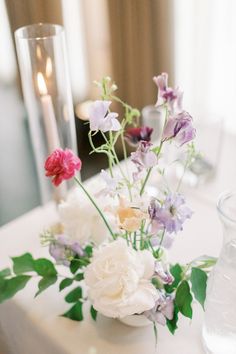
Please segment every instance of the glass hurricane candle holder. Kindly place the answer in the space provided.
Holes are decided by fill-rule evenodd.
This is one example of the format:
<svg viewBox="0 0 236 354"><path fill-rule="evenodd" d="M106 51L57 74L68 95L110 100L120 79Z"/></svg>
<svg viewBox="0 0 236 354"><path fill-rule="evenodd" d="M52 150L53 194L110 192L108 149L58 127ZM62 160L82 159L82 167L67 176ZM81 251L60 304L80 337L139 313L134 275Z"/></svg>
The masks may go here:
<svg viewBox="0 0 236 354"><path fill-rule="evenodd" d="M235 309L236 289L236 191L232 192L227 192L221 195L217 205L218 213L223 225L223 242L221 251L218 260L209 277L207 288L207 293L205 305L205 319L203 329L203 343L207 354L219 354L223 353L232 354L236 354L236 313Z"/></svg>
<svg viewBox="0 0 236 354"><path fill-rule="evenodd" d="M17 53L19 63L24 99L29 119L29 124L37 171L42 203L46 202L53 196L57 203L65 197L67 187L64 181L59 189L52 189L49 181L44 175L44 163L46 158L51 152L57 148L70 148L77 154L76 137L73 106L67 62L64 30L62 26L51 24L41 24L41 23L23 27L16 30L15 34Z"/></svg>

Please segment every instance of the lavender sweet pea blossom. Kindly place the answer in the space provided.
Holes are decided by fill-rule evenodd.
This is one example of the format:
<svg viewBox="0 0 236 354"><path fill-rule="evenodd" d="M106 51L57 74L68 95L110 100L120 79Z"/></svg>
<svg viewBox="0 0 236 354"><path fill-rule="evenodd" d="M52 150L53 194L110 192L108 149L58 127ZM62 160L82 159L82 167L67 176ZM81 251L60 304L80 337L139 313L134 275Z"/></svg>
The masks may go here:
<svg viewBox="0 0 236 354"><path fill-rule="evenodd" d="M169 269L167 265L168 264L162 264L164 263L160 261L156 261L155 263L154 274L154 278L155 276L161 280L163 284L171 284L174 280L174 279L170 272L169 273Z"/></svg>
<svg viewBox="0 0 236 354"><path fill-rule="evenodd" d="M156 154L152 151L151 150L152 144L149 142L144 141L140 141L138 148L135 152L131 153L131 161L135 164L137 168L137 172L133 173L134 180L138 180L142 175L142 172L145 170L155 166L157 163L157 158Z"/></svg>
<svg viewBox="0 0 236 354"><path fill-rule="evenodd" d="M188 113L184 111L184 112L178 114L174 116L169 118L163 132L162 139L162 141L173 139L179 147L190 141L194 139L196 135L196 130L193 126L193 121L192 117Z"/></svg>
<svg viewBox="0 0 236 354"><path fill-rule="evenodd" d="M149 209L149 214L151 219L157 222L161 225L163 225L163 228L169 233L177 232L183 229L183 224L185 220L191 217L192 213L191 209L186 206L184 197L181 194L175 193L166 196L166 198L162 204L156 200L152 200Z"/></svg>
<svg viewBox="0 0 236 354"><path fill-rule="evenodd" d="M121 129L121 127L120 122L116 119L118 116L118 114L113 112L112 113L108 112L109 107L111 103L111 101L104 101L98 100L94 102L93 102L90 107L89 111L90 131L95 131L99 130L103 132L112 131L117 131Z"/></svg>
<svg viewBox="0 0 236 354"><path fill-rule="evenodd" d="M172 320L174 315L174 308L173 297L171 296L167 296L164 294L160 292L160 295L158 300L157 300L154 308L143 313L150 321L159 323L160 324L164 326L166 325L166 319Z"/></svg>
<svg viewBox="0 0 236 354"><path fill-rule="evenodd" d="M54 258L57 263L58 264L62 264L69 267L71 258L73 258L77 255L79 256L83 256L83 251L81 247L78 242L74 242L70 240L64 235L60 235L52 241L49 246L49 251L50 255Z"/></svg>
<svg viewBox="0 0 236 354"><path fill-rule="evenodd" d="M182 110L182 104L183 92L178 89L178 88L174 89L170 87L168 87L168 74L166 73L162 73L161 75L154 77L153 76L153 80L156 84L158 88L158 94L157 98L156 107L159 107L163 105L163 104L167 104L169 109L173 114L174 111L181 112Z"/></svg>

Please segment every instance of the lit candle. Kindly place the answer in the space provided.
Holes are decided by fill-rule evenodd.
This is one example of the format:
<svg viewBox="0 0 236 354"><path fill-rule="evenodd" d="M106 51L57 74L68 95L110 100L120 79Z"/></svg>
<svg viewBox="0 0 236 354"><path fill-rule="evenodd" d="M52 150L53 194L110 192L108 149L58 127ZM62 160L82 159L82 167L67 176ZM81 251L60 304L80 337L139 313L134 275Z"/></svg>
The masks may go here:
<svg viewBox="0 0 236 354"><path fill-rule="evenodd" d="M52 153L55 149L60 147L60 143L58 133L55 115L54 112L52 100L51 96L48 93L46 84L42 73L38 71L37 76L37 80L41 103L42 105L43 117L46 135L47 136L48 148L48 153Z"/></svg>
<svg viewBox="0 0 236 354"><path fill-rule="evenodd" d="M43 74L39 71L37 74L37 80L40 97L41 102L42 106L43 117L48 146L48 154L52 153L56 149L60 147L60 142L58 132L54 110L51 96L48 93L47 88ZM66 193L66 185L63 184L54 189L54 199L58 204L65 197Z"/></svg>

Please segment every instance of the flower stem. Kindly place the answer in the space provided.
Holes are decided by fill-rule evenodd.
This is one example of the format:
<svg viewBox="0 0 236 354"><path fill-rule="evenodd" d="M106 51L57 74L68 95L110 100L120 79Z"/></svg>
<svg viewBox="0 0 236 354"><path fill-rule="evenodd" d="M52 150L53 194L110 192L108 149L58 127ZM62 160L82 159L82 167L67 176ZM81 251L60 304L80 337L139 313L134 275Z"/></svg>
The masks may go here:
<svg viewBox="0 0 236 354"><path fill-rule="evenodd" d="M123 153L125 164L127 175L129 179L129 171L127 163L127 152L124 136L124 131L122 131L121 135L121 139L123 151Z"/></svg>
<svg viewBox="0 0 236 354"><path fill-rule="evenodd" d="M132 107L126 103L124 102L118 97L114 95L109 96L112 97L110 98L117 102L121 104L124 108L126 108L130 110L132 110Z"/></svg>
<svg viewBox="0 0 236 354"><path fill-rule="evenodd" d="M81 188L87 196L91 202L97 210L99 214L103 220L113 239L115 240L115 236L109 224L101 210L96 203L89 193L84 187L80 180L75 176L74 178L77 183Z"/></svg>
<svg viewBox="0 0 236 354"><path fill-rule="evenodd" d="M165 234L166 229L164 229L162 233L160 243L157 251L157 255L159 255L159 252L163 242Z"/></svg>
<svg viewBox="0 0 236 354"><path fill-rule="evenodd" d="M142 196L144 192L145 188L146 185L151 173L152 169L152 167L150 168L149 169L146 176L141 188L140 192L140 196Z"/></svg>

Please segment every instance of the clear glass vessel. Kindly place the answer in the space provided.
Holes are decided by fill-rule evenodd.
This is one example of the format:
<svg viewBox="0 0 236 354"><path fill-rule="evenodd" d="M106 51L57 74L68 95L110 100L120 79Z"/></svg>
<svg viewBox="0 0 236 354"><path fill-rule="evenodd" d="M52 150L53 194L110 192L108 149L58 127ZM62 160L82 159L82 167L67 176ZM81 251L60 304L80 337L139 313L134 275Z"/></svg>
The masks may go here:
<svg viewBox="0 0 236 354"><path fill-rule="evenodd" d="M203 340L206 353L213 354L236 354L236 192L226 192L220 198L217 207L219 215L223 225L223 229L224 239L222 249L218 260L214 268L211 273L208 281L206 302L205 305L205 320L203 328Z"/></svg>
<svg viewBox="0 0 236 354"><path fill-rule="evenodd" d="M15 33L16 45L21 77L24 98L29 119L29 123L41 195L41 200L43 204L53 197L57 202L65 196L66 190L66 186L65 182L57 189L53 188L44 174L44 162L46 157L54 150L59 147L66 148L70 148L77 153L76 138L73 107L69 76L67 62L64 29L58 25L40 23L24 27L17 29Z"/></svg>

